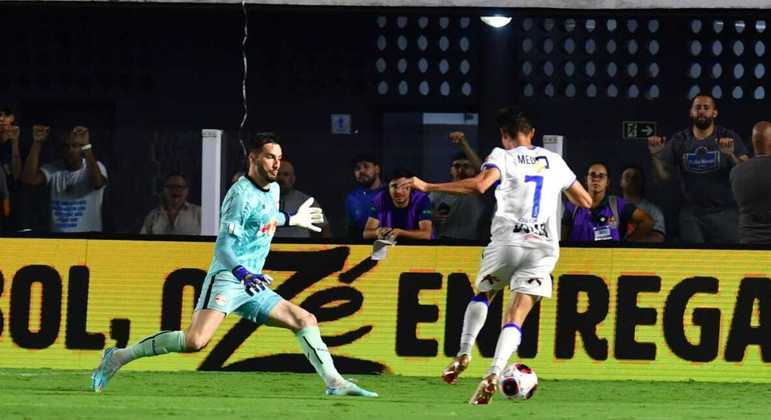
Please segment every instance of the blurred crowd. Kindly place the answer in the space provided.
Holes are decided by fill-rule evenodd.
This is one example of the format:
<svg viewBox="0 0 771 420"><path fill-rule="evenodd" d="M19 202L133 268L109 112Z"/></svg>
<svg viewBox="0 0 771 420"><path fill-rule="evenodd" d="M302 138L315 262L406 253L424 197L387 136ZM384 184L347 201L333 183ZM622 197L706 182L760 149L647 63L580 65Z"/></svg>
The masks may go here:
<svg viewBox="0 0 771 420"><path fill-rule="evenodd" d="M691 125L667 137L652 136L647 139L652 173L647 173L640 165L626 165L619 174L611 173L606 162L588 162L579 177L593 198L592 209L578 208L565 201L562 214L562 240L574 242L680 242L688 244L770 244L771 237L771 123L762 120L752 127L752 148L748 147L735 130L717 124L718 111L715 99L702 93L693 98L689 112ZM279 227L275 236L289 238L332 237L331 223L345 223L345 240L374 239L456 242L487 241L495 201L491 193L473 196L442 193L425 194L405 186L400 181L415 175L402 168L384 175L380 161L375 155L357 155L350 163L355 188L345 195L345 220L326 221L319 234L293 227ZM47 187L49 228L51 232L103 232L102 212L105 188L109 185L108 169L98 158L87 127L73 126L62 139L58 159L41 163L41 147L51 139L49 126L36 124L31 126L31 146L23 157L19 146L21 133L14 111L7 107L0 110L0 231L7 233L27 230L23 216L29 205L24 198L26 188ZM150 235L201 235L201 207L188 201L190 184L185 174L174 172L165 176L156 208L148 209L139 233ZM448 163L448 174L453 182L479 175L482 161L462 132L454 131L447 136L457 150ZM677 215L677 220L666 220L660 208L646 197L645 186L678 181L684 202ZM290 215L313 194L295 189L296 178L294 163L284 159L277 180L281 187L280 209ZM667 232L667 225L678 227L676 236Z"/></svg>

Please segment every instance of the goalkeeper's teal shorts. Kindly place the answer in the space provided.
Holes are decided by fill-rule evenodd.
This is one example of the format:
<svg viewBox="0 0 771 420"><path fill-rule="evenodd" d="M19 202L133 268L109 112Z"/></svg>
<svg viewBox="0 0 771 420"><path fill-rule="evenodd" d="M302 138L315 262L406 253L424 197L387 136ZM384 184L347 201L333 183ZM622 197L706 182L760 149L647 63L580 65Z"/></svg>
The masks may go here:
<svg viewBox="0 0 771 420"><path fill-rule="evenodd" d="M209 309L218 311L227 314L234 313L257 324L263 324L268 318L271 311L283 298L268 287L260 291L256 291L251 294L247 293L243 284L231 273L224 271L213 276L208 274L204 282L195 310Z"/></svg>

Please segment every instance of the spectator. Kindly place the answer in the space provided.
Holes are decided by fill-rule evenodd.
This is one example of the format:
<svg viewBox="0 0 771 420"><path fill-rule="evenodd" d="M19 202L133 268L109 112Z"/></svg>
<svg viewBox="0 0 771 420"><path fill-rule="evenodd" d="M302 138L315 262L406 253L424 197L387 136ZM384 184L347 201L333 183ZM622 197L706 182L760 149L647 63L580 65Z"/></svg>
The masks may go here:
<svg viewBox="0 0 771 420"><path fill-rule="evenodd" d="M437 238L445 240L482 240L489 232L489 226L485 226L489 218L489 208L483 195L464 195L441 192L433 192L429 194L432 205L432 220ZM452 158L450 169L450 175L453 182L474 177L479 173L481 165L479 158L467 142L465 136L462 132L452 132L449 136L453 143L461 146L465 150L455 154Z"/></svg>
<svg viewBox="0 0 771 420"><path fill-rule="evenodd" d="M739 220L738 229L740 242L744 244L771 244L771 122L763 121L754 125L752 135L752 140L755 156L744 163L733 168L730 174L730 179L733 192L739 208Z"/></svg>
<svg viewBox="0 0 771 420"><path fill-rule="evenodd" d="M0 231L8 231L13 230L11 226L12 205L13 204L14 211L19 212L19 205L15 202L18 198L18 189L16 188L21 176L22 164L19 146L20 129L16 124L16 117L14 112L10 107L0 109Z"/></svg>
<svg viewBox="0 0 771 420"><path fill-rule="evenodd" d="M607 166L602 163L594 163L589 168L586 179L587 189L592 198L592 205L590 209L580 208L569 202L565 203L565 208L563 216L563 238L572 241L619 241L623 240L640 241L648 236L654 224L653 219L646 213L631 203L626 202L623 198L607 194L610 183Z"/></svg>
<svg viewBox="0 0 771 420"><path fill-rule="evenodd" d="M16 124L15 112L10 108L6 107L0 110L0 142L2 145L0 152L0 162L9 184L21 179L22 165L21 156L19 146L20 129Z"/></svg>
<svg viewBox="0 0 771 420"><path fill-rule="evenodd" d="M230 186L231 186L237 182L241 177L245 175L245 172L241 170L234 172L230 179Z"/></svg>
<svg viewBox="0 0 771 420"><path fill-rule="evenodd" d="M663 214L657 206L645 198L644 193L645 176L642 168L635 166L627 166L622 173L620 184L624 201L635 205L653 218L654 222L653 228L647 236L639 240L643 242L664 242L666 234L666 226Z"/></svg>
<svg viewBox="0 0 771 420"><path fill-rule="evenodd" d="M369 216L373 197L380 192L384 191L384 187L381 179L381 168L379 163L372 155L358 155L352 160L353 172L357 187L346 195L346 224L347 236L352 239L360 239Z"/></svg>
<svg viewBox="0 0 771 420"><path fill-rule="evenodd" d="M201 207L188 202L189 186L186 178L181 174L171 174L165 178L163 191L161 195L161 205L149 212L145 219L140 234L170 235L201 235Z"/></svg>
<svg viewBox="0 0 771 420"><path fill-rule="evenodd" d="M104 191L107 181L107 172L105 166L96 159L90 140L89 129L82 126L75 126L64 140L62 151L62 159L53 163L39 166L39 157L42 145L48 136L48 127L38 126L37 130L33 127L33 142L23 169L22 180L27 185L36 186L47 184L50 189L50 229L54 232L102 232L102 206Z"/></svg>
<svg viewBox="0 0 771 420"><path fill-rule="evenodd" d="M401 181L411 178L412 174L403 170L396 170L388 181L388 191L382 191L373 197L370 213L363 231L363 239L382 239L395 240L401 238L430 240L432 236L431 203L427 194L413 189L406 185L399 185Z"/></svg>
<svg viewBox="0 0 771 420"><path fill-rule="evenodd" d="M450 133L448 137L452 143L458 146L462 149L463 155L468 159L470 164L472 168L475 172L474 176L480 172L482 164L482 162L478 155L469 144L467 139L464 133L459 131L455 131Z"/></svg>
<svg viewBox="0 0 771 420"><path fill-rule="evenodd" d="M8 187L6 180L6 176L4 171L0 170L0 234L8 230L8 224L10 213L11 208L10 203L10 197Z"/></svg>
<svg viewBox="0 0 771 420"><path fill-rule="evenodd" d="M655 177L662 182L671 179L672 167L676 165L680 176L685 202L679 213L679 236L684 242L695 243L713 242L720 243L734 243L738 241L738 213L729 180L730 170L740 162L748 159L746 147L739 136L733 131L715 124L718 112L715 100L710 95L700 94L693 98L690 109L691 127L674 134L668 142L664 137L654 136L648 138L648 144L652 159Z"/></svg>
<svg viewBox="0 0 771 420"><path fill-rule="evenodd" d="M303 203L311 196L294 188L296 180L294 165L288 159L282 159L276 180L280 186L280 197L279 210L287 214L295 214ZM276 229L275 237L290 238L310 238L312 235L310 230L295 226L281 226ZM331 232L329 224L325 217L324 223L320 225L322 229L320 236L327 238L331 237ZM312 207L322 208L315 199Z"/></svg>

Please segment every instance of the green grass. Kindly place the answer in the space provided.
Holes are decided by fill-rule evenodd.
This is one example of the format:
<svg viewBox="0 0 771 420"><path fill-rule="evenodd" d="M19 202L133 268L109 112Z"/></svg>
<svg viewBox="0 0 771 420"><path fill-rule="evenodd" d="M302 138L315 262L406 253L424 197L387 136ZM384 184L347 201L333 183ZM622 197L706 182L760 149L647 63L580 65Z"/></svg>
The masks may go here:
<svg viewBox="0 0 771 420"><path fill-rule="evenodd" d="M457 386L446 385L437 378L389 376L356 376L360 384L381 394L381 398L324 397L320 379L314 375L269 373L137 372L120 372L102 395L89 391L90 372L38 369L0 369L0 419L92 418L97 419L146 419L173 418L184 419L231 418L281 420L289 418L354 419L481 418L572 419L586 420L599 418L620 419L655 418L667 419L768 418L771 388L768 384L726 383L550 380L543 381L533 400L523 402L506 401L497 395L490 406L475 407L465 404L477 384L477 378L462 378Z"/></svg>

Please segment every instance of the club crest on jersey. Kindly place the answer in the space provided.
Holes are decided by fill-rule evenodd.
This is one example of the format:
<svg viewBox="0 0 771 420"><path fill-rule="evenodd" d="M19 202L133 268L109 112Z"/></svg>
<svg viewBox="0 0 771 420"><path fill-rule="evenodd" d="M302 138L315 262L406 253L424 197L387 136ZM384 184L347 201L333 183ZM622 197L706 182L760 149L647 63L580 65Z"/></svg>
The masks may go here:
<svg viewBox="0 0 771 420"><path fill-rule="evenodd" d="M549 162L547 156L539 156L533 157L526 155L518 155L517 158L519 164L526 165L533 165L536 172L540 172L544 170L549 168Z"/></svg>
<svg viewBox="0 0 771 420"><path fill-rule="evenodd" d="M227 297L223 295L216 295L214 299L215 303L222 306L226 304L227 302Z"/></svg>
<svg viewBox="0 0 771 420"><path fill-rule="evenodd" d="M538 156L535 158L535 162L534 167L537 172L541 172L545 169L549 169L549 165L548 158L545 156Z"/></svg>
<svg viewBox="0 0 771 420"><path fill-rule="evenodd" d="M275 232L277 228L277 222L274 218L270 222L260 227L258 236L259 235L273 235Z"/></svg>

